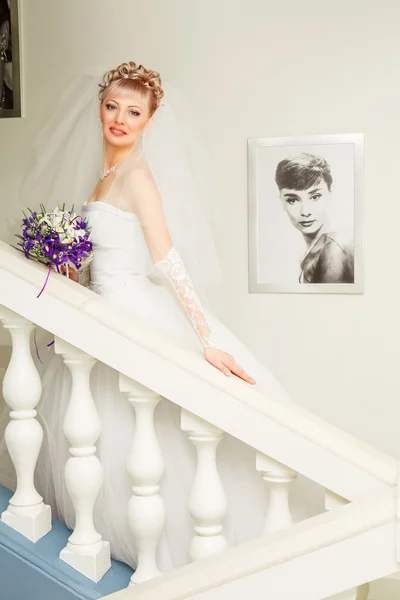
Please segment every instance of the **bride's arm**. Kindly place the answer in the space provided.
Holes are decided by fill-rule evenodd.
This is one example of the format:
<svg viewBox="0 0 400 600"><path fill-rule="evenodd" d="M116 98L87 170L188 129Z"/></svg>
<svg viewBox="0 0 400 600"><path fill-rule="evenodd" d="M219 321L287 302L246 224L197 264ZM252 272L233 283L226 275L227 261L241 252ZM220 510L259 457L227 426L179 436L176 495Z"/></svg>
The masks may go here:
<svg viewBox="0 0 400 600"><path fill-rule="evenodd" d="M156 270L164 276L179 299L191 321L196 332L204 348L213 347L218 349L218 343L213 337L203 309L192 282L183 262L177 250L171 243L170 248L165 257L154 264Z"/></svg>
<svg viewBox="0 0 400 600"><path fill-rule="evenodd" d="M135 194L137 197L135 211L141 224L145 240L155 269L169 285L185 310L204 348L211 347L218 347L217 343L213 338L211 330L189 275L181 258L171 239L166 222L160 196L151 174L144 166L143 168L135 172L135 188L140 190L140 194Z"/></svg>
<svg viewBox="0 0 400 600"><path fill-rule="evenodd" d="M214 366L227 375L234 373L251 384L256 382L237 364L232 356L218 348L218 344L214 338L209 324L188 272L177 250L173 245L166 222L160 196L151 174L147 168L143 167L135 172L135 189L141 193L135 193L135 212L140 222L147 246L156 271L160 273L186 312L204 348L205 358Z"/></svg>

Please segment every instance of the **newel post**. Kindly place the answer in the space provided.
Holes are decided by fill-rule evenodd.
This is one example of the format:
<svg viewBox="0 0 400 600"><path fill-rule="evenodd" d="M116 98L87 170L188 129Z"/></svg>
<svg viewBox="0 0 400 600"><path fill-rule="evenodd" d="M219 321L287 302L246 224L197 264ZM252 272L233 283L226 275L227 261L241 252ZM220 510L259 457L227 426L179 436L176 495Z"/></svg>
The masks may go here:
<svg viewBox="0 0 400 600"><path fill-rule="evenodd" d="M337 600L366 600L368 599L370 587L368 583L357 587L341 594L337 598ZM348 501L344 498L331 491L326 489L325 492L325 508L327 511L336 509L348 503Z"/></svg>

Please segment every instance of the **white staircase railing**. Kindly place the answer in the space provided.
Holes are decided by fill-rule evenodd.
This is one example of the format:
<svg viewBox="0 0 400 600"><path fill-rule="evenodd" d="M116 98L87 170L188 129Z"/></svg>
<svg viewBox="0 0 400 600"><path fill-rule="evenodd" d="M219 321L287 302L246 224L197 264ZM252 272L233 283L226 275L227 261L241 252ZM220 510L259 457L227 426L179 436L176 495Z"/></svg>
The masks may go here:
<svg viewBox="0 0 400 600"><path fill-rule="evenodd" d="M132 579L134 590L125 592L129 597L222 599L236 589L262 581L264 595L252 594L254 598L265 597L266 590L274 590L274 600L291 598L318 599L355 587L398 570L396 559L396 493L398 477L397 462L300 408L283 406L240 381L224 377L199 356L180 349L108 305L95 294L58 275L50 278L46 292L36 299L43 280L43 269L0 241L0 319L6 327L13 327L13 353L4 381L4 398L12 410L6 438L17 474L17 490L6 512L14 515L9 524L32 540L47 532L49 513L33 486L33 471L41 441L35 410L40 394L40 384L29 349L29 336L35 324L56 335L55 348L70 369L73 383L71 399L64 426L72 454L66 465L66 484L75 509L76 527L60 557L96 582L109 567L109 546L93 527L93 508L101 486L101 467L95 453L101 426L90 390L89 375L96 360L104 363L120 372L120 386L136 414L136 430L127 465L134 489L128 509L130 526L138 548L138 567ZM182 408L181 424L197 451L197 470L189 505L195 526L190 555L196 563L154 579L159 574L155 557L164 522L164 505L158 492L164 466L153 426L153 413L161 395ZM222 527L227 503L217 469L216 449L224 431L255 448L257 455L254 467L269 487L269 508L263 537L228 551ZM292 526L288 492L298 472L327 489L326 513ZM307 595L291 595L301 573ZM335 578L327 575L330 559L335 558ZM207 570L205 587L199 583L199 568ZM311 561L326 578L312 577ZM141 447L153 459L144 463ZM82 427L82 410L90 426ZM25 366L16 373L15 364Z"/></svg>
<svg viewBox="0 0 400 600"><path fill-rule="evenodd" d="M341 591L360 586L370 578L375 580L399 568L393 551L395 544L395 525L393 521L393 493L388 491L367 500L351 503L334 511L322 514L295 525L290 528L255 540L207 560L194 563L145 583L133 590L128 589L109 596L110 600L182 600L188 598L196 600L239 600L245 598L260 600L270 597L274 600L319 600L327 598ZM360 600L354 593L353 600Z"/></svg>

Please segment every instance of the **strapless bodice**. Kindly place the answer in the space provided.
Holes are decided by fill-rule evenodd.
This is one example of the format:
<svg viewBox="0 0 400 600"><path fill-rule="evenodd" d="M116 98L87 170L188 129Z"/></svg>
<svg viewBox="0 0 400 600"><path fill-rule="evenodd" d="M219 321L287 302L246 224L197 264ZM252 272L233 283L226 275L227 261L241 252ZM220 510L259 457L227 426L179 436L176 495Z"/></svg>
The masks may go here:
<svg viewBox="0 0 400 600"><path fill-rule="evenodd" d="M147 276L153 267L140 224L135 214L127 212L103 202L92 202L83 204L82 214L87 220L91 229L90 238L93 244L93 258L90 268L92 284L100 288L114 290L123 285L132 276L138 275Z"/></svg>

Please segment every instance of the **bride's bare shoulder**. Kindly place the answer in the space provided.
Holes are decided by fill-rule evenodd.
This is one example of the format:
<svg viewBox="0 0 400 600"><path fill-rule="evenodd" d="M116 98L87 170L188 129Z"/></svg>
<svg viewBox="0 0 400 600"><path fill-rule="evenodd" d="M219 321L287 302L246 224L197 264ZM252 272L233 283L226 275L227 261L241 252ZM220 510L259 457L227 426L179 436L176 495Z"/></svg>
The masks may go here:
<svg viewBox="0 0 400 600"><path fill-rule="evenodd" d="M134 184L144 184L148 185L151 184L155 185L155 181L151 170L145 158L141 156L141 157L136 160L134 166L129 172L129 177L133 185Z"/></svg>

